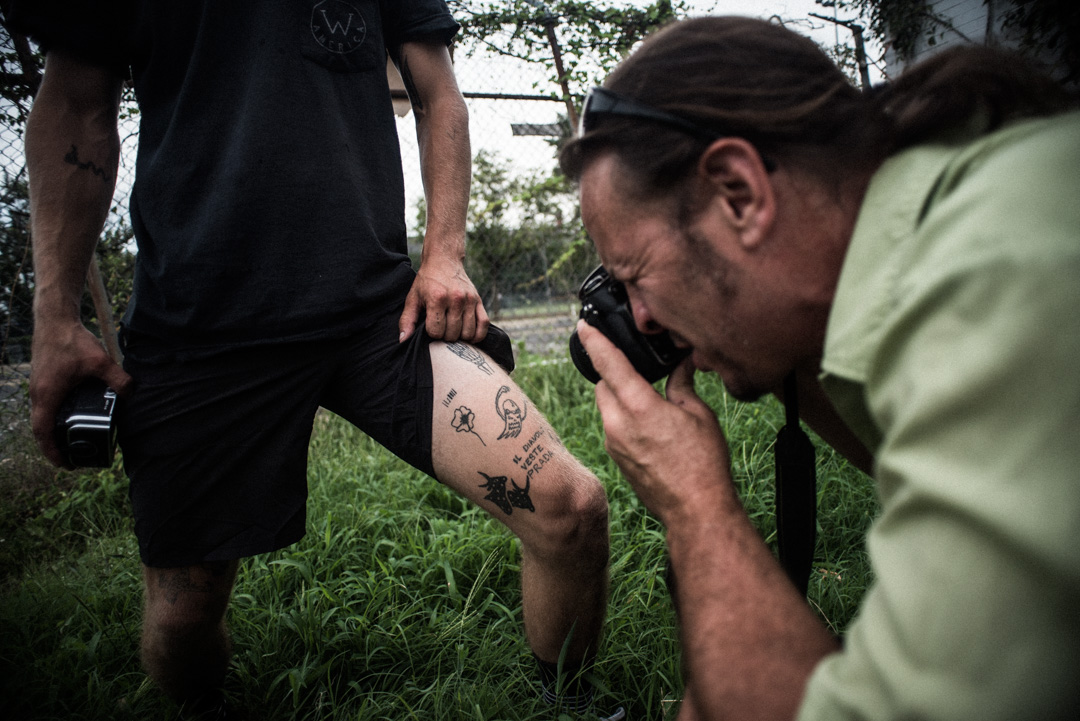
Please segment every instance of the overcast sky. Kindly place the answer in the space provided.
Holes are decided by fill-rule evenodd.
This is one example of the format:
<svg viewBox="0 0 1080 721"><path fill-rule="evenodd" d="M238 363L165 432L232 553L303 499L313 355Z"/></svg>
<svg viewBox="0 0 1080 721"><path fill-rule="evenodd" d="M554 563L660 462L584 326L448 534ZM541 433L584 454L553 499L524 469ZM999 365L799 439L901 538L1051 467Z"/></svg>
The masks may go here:
<svg viewBox="0 0 1080 721"><path fill-rule="evenodd" d="M831 17L836 12L836 17L841 20L857 20L853 12L837 11L818 4L813 0L686 0L693 13L747 15L765 18L777 16L794 24L793 28L812 37L823 45L830 46L838 43L850 43L850 32L833 24L811 17L810 12ZM630 0L630 4L644 7L652 3L648 1Z"/></svg>
<svg viewBox="0 0 1080 721"><path fill-rule="evenodd" d="M513 137L510 130L510 122L551 123L565 110L558 103L532 103L529 109L508 119L502 112L488 112L493 106L483 103L475 104L469 118L474 153L482 148L496 151L522 174L553 164L551 149L542 138ZM826 21L810 17L809 13L830 16L834 12L810 0L688 0L691 15L708 14L717 15L732 14L769 18L777 15L792 29L811 37L823 46L830 47L838 43L851 44L851 32ZM407 222L413 228L416 201L423 194L415 148L415 133L411 114L405 118L399 118L398 128L401 139L406 182ZM490 90L475 73L476 68L463 58L458 63L459 84L464 91ZM497 92L536 92L524 78L519 78L519 88L499 86ZM485 67L480 74L489 83L503 76L494 69ZM626 4L644 7L652 4L653 0L626 0ZM842 20L854 20L854 14L841 12L838 17ZM871 77L875 82L880 79L880 74L871 69ZM622 0L617 2L607 4L622 5ZM872 58L875 53L874 49L869 49Z"/></svg>

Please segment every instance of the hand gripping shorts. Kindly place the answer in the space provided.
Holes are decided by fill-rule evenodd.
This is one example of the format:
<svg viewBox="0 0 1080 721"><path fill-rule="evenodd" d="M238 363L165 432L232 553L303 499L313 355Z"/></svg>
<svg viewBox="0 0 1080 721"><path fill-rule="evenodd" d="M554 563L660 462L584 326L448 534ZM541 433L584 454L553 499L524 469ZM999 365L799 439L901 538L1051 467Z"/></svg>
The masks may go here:
<svg viewBox="0 0 1080 721"><path fill-rule="evenodd" d="M432 377L427 335L421 328L406 342L398 343L398 313L391 313L363 331L344 339L220 349L178 349L141 335L125 332L125 368L136 380L135 392L120 404L118 426L142 561L150 567L173 567L238 558L276 550L300 540L305 528L307 450L316 411L321 406L343 417L413 466L434 477L431 455ZM494 326L479 347L509 371L513 366L512 348L506 334Z"/></svg>

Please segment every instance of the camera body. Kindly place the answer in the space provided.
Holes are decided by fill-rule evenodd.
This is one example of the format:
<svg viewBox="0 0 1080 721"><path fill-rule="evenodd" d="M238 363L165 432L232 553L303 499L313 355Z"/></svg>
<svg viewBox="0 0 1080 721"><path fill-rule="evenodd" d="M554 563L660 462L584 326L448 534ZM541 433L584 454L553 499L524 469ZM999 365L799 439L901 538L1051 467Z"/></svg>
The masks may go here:
<svg viewBox="0 0 1080 721"><path fill-rule="evenodd" d="M668 375L689 354L689 350L675 347L668 333L644 334L636 328L625 286L610 276L603 266L597 266L582 284L578 294L582 304L580 315L588 324L598 329L622 351L640 375L651 383ZM600 379L575 330L569 341L570 355L578 371L595 384Z"/></svg>
<svg viewBox="0 0 1080 721"><path fill-rule="evenodd" d="M109 467L112 463L116 446L116 425L114 415L117 395L99 379L89 378L80 383L66 398L57 413L55 428L56 442L61 452L73 467Z"/></svg>

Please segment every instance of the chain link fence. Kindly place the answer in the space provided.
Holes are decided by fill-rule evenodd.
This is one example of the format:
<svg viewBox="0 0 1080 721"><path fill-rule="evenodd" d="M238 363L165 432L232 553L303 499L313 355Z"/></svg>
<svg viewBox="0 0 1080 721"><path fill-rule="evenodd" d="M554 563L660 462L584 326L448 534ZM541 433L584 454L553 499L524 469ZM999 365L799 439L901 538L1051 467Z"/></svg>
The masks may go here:
<svg viewBox="0 0 1080 721"><path fill-rule="evenodd" d="M473 196L470 204L467 270L482 295L489 314L501 324L524 332L524 351L565 354L565 341L572 327L576 286L597 261L579 223L574 190L556 173L557 142L569 133L568 106L544 64L513 57L494 49L492 42L456 45L454 66L470 112L471 149L475 158ZM31 259L26 167L23 146L24 123L40 78L43 60L31 44L0 27L0 179L3 183L0 207L0 465L0 475L26 474L25 463L35 454L28 428L29 406L26 394L32 334L33 269ZM127 89L120 122L122 148L112 209L99 243L96 263L110 298L108 311L93 304L87 292L82 318L92 330L109 332L105 320L119 320L129 299L135 250L126 210L134 176L138 128L138 112ZM397 122L406 183L406 201L411 253L417 263L423 235L424 206L414 119L396 73L388 67L398 110Z"/></svg>
<svg viewBox="0 0 1080 721"><path fill-rule="evenodd" d="M35 452L29 428L29 410L26 393L29 370L29 347L32 330L31 306L33 283L29 236L29 216L22 142L22 132L32 96L40 80L40 64L29 44L4 32L0 49L3 65L3 90L0 94L0 241L0 481L4 481L0 502L6 503L16 487L33 494L43 488L51 475Z"/></svg>

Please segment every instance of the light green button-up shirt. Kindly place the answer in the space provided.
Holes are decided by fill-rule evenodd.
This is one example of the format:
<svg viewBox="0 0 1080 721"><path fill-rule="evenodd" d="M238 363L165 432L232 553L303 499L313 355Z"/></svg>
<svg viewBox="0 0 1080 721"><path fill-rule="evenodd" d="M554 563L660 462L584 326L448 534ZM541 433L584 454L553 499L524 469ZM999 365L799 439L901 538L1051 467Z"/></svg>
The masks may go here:
<svg viewBox="0 0 1080 721"><path fill-rule="evenodd" d="M916 147L887 160L870 184L844 264L828 326L822 380L839 411L876 456L874 474L883 510L866 540L876 579L846 637L844 650L822 661L809 681L799 719L829 719L1080 719L1080 113L1021 123L972 141Z"/></svg>

